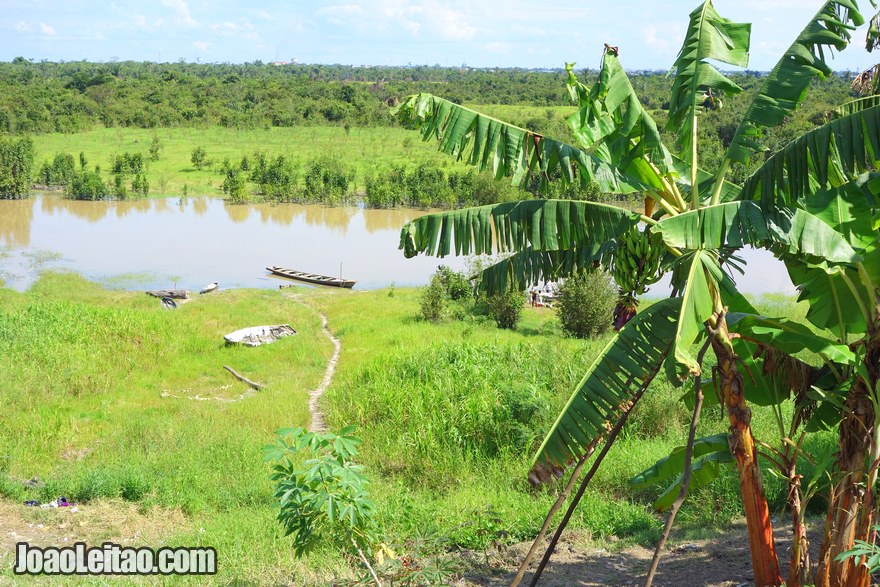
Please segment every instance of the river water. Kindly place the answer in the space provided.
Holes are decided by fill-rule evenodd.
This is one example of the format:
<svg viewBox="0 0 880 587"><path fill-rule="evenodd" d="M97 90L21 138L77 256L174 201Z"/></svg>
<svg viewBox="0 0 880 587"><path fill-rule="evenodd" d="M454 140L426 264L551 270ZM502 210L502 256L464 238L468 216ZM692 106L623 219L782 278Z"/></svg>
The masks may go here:
<svg viewBox="0 0 880 587"><path fill-rule="evenodd" d="M398 247L400 226L425 212L420 210L390 210L287 204L230 205L219 199L207 197L149 199L121 202L93 202L69 200L53 194L41 194L26 200L0 200L0 280L20 291L31 285L42 269L67 269L113 287L128 289L174 288L196 290L216 280L222 287L274 287L291 281L270 277L264 267L278 265L297 270L339 276L357 280L356 289L373 289L395 284L403 286L424 285L440 263L463 270L466 261L457 257L405 259ZM755 294L795 292L783 266L765 252L748 250L741 253L750 266L746 276L736 279L742 291ZM667 289L662 282L654 286L652 294L663 295Z"/></svg>

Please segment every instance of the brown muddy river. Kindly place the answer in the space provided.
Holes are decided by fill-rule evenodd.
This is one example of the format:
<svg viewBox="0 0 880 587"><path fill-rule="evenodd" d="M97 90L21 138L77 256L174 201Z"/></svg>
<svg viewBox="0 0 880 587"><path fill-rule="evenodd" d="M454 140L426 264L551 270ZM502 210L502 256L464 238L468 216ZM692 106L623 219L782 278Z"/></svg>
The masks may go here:
<svg viewBox="0 0 880 587"><path fill-rule="evenodd" d="M126 202L91 202L68 200L54 194L41 194L26 200L0 201L0 280L20 291L31 285L42 269L68 269L112 287L128 289L176 288L194 290L216 280L223 287L274 287L290 281L269 277L264 267L275 264L297 270L339 276L357 280L356 289L373 289L395 284L403 286L424 285L440 262L462 270L465 260L453 257L405 259L397 247L401 225L425 212L418 210L389 210L286 204L227 205L220 199L204 197L152 199ZM795 292L783 266L765 252L748 250L741 254L749 263L748 275L736 278L741 290L748 293ZM652 294L663 295L667 288L661 283L654 286Z"/></svg>

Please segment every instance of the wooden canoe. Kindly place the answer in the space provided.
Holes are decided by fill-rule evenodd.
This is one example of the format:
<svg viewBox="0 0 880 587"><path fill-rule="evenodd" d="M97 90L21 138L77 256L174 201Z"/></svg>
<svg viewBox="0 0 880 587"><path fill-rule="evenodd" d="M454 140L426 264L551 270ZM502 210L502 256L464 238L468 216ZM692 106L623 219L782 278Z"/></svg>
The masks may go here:
<svg viewBox="0 0 880 587"><path fill-rule="evenodd" d="M265 269L276 275L295 280L313 284L346 288L350 288L357 282L354 280L348 280L337 277L328 276L297 271L277 266L270 266Z"/></svg>
<svg viewBox="0 0 880 587"><path fill-rule="evenodd" d="M246 346L257 346L270 343L284 337L296 334L296 331L288 324L257 326L240 329L224 336L224 339L227 344L242 344Z"/></svg>

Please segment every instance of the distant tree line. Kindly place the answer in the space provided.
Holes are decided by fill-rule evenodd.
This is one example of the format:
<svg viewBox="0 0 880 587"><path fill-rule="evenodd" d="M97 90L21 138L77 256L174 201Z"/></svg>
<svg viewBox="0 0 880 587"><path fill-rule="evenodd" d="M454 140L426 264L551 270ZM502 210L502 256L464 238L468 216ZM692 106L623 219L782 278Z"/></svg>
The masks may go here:
<svg viewBox="0 0 880 587"><path fill-rule="evenodd" d="M149 128L189 126L247 128L333 124L355 126L396 125L387 106L403 96L423 91L437 94L456 102L542 106L567 105L564 71L536 71L520 69L467 69L436 67L356 67L337 65L206 64L131 62L100 63L84 62L32 62L20 57L0 65L0 132L11 133L79 132L100 126ZM664 110L673 80L655 71L633 75L633 83L649 110ZM815 105L834 104L833 98L849 91L847 73L824 83L810 97ZM748 92L756 86L760 73L748 72L733 76ZM586 84L596 72L579 72Z"/></svg>

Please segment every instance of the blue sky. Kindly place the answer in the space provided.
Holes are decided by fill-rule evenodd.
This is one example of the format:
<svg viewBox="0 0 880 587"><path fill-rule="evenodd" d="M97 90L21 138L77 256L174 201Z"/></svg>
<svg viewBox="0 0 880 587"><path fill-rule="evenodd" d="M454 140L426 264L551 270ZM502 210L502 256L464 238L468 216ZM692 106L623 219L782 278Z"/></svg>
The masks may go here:
<svg viewBox="0 0 880 587"><path fill-rule="evenodd" d="M342 0L338 2L251 2L192 0L148 0L136 2L93 0L0 0L0 62L20 56L36 60L118 60L230 62L296 60L302 63L328 63L390 65L421 64L542 67L561 67L565 61L577 61L580 67L597 67L604 42L620 47L621 60L628 69L667 69L673 62L686 27L688 14L699 2L676 0L639 1L631 0L559 0L551 4L522 0ZM768 70L823 2L815 0L715 0L717 12L734 21L753 22L750 69ZM855 32L852 46L832 62L835 69L863 70L880 59L880 54L868 55L863 48L865 26ZM869 3L861 2L866 18L872 15Z"/></svg>

